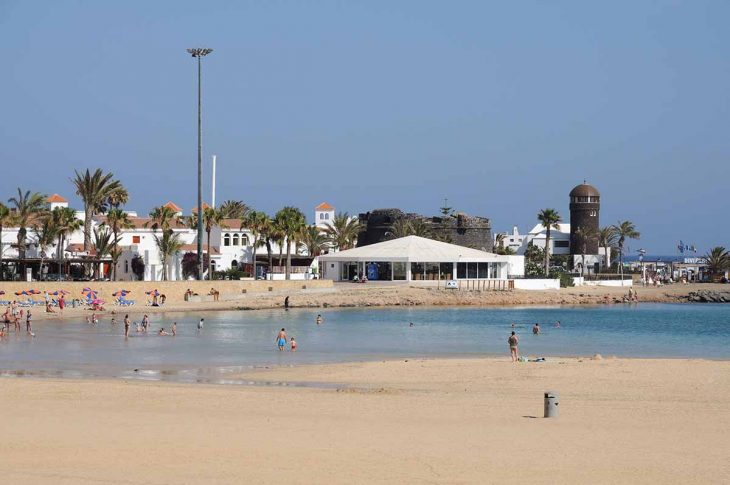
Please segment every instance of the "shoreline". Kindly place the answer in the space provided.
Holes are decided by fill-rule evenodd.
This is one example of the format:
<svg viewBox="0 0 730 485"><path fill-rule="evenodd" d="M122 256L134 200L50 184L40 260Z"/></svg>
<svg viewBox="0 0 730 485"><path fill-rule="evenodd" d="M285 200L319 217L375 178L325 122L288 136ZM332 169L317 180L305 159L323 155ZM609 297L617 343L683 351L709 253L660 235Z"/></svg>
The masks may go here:
<svg viewBox="0 0 730 485"><path fill-rule="evenodd" d="M0 379L0 405L12 411L4 422L4 438L0 443L0 463L9 482L51 484L123 481L127 483L241 483L241 476L254 483L515 483L719 483L728 479L730 468L725 459L730 440L725 431L730 422L730 361L621 359L587 360L562 359L544 363L513 364L506 358L412 360L305 366L255 371L272 380L335 383L327 388L286 386L231 386L109 380L78 380ZM560 393L560 418L543 420L543 392L550 390Z"/></svg>
<svg viewBox="0 0 730 485"><path fill-rule="evenodd" d="M730 285L716 284L688 285L674 285L666 287L638 287L639 301L634 303L625 303L620 300L627 290L621 287L574 287L557 290L469 291L460 291L411 286L389 285L353 288L350 284L336 284L332 291L325 292L294 290L274 295L266 293L250 293L237 299L195 302L169 302L160 307L148 306L143 304L126 307L107 305L101 315L138 314L231 311L247 311L283 309L285 296L289 296L289 309L323 309L423 307L486 308L584 307L595 306L630 305L645 303L662 303L691 304L690 293L698 291L711 291L730 294ZM84 307L74 308L67 306L63 314L64 318L90 315L90 310ZM59 318L59 313L46 313L42 306L32 307L35 319L50 319Z"/></svg>

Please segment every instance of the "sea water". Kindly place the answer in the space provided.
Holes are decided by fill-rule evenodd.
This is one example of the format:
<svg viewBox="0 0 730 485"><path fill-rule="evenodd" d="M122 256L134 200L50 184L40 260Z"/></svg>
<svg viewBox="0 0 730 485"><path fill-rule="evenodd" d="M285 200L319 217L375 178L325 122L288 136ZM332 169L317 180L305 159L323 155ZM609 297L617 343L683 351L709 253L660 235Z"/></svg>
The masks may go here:
<svg viewBox="0 0 730 485"><path fill-rule="evenodd" d="M174 380L192 380L227 369L238 369L259 366L356 361L398 358L508 355L507 339L514 323L520 342L520 353L532 356L589 356L599 352L602 356L730 359L730 304L643 304L590 307L454 308L404 308L308 309L152 314L149 334L136 333L133 325L128 340L123 337L123 313L116 316L119 323L112 327L108 314L96 325L87 324L83 319L58 319L34 322L35 337L13 333L0 344L0 368L5 375L36 375L74 377L101 376L167 378ZM275 337L281 328L296 339L300 349L295 353L277 351ZM173 321L177 322L177 337L158 336L157 332L162 326L169 332ZM532 325L540 323L541 335L532 335ZM196 327L201 316L206 324L201 332ZM320 326L315 321L318 313L324 318ZM142 317L135 313L131 319L138 320Z"/></svg>

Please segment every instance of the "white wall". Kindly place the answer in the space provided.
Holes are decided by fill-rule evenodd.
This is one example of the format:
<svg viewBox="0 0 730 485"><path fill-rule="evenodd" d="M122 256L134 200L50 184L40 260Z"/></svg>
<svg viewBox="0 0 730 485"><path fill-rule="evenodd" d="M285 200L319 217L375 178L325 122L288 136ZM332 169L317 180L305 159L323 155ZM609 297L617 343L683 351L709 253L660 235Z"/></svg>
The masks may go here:
<svg viewBox="0 0 730 485"><path fill-rule="evenodd" d="M514 285L515 289L528 290L535 290L558 289L560 288L560 279L514 279Z"/></svg>

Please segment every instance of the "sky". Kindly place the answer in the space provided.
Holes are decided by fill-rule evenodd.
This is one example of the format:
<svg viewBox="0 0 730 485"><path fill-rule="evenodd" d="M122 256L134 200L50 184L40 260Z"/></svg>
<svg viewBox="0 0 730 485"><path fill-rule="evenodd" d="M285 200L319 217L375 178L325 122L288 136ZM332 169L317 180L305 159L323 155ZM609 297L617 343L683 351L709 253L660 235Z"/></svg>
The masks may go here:
<svg viewBox="0 0 730 485"><path fill-rule="evenodd" d="M131 192L127 209L143 214L170 200L189 210L196 203L197 121L197 70L185 48L208 47L215 51L203 60L204 200L210 201L210 155L218 155L217 200L237 199L269 214L286 205L298 206L312 219L313 207L324 200L350 215L388 206L435 216L445 197L455 210L491 218L494 231L530 230L540 209L553 207L568 220L568 191L585 179L602 192L601 226L631 219L643 236L631 245L654 254L675 254L679 239L703 252L715 245L730 247L730 28L730 1L501 2L481 1L185 1L0 1L0 41L5 53L0 70L0 200L10 197L20 188L66 196L74 207L82 207L70 183L75 170L102 168L113 172Z"/></svg>

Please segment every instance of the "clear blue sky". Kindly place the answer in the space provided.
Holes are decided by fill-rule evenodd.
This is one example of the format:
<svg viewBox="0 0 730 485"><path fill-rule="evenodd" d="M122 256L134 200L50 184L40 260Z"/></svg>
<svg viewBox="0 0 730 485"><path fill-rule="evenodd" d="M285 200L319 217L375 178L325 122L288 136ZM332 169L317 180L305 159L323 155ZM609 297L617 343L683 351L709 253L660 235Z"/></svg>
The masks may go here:
<svg viewBox="0 0 730 485"><path fill-rule="evenodd" d="M355 1L164 2L0 1L0 39L4 52L0 77L0 157L4 174L0 179L2 200L19 187L67 196L79 208L69 180L75 169L100 168L112 170L131 191L130 209L142 213L170 199L189 210L195 200L196 126L196 69L186 47L204 46L216 49L204 62L204 152L206 164L214 152L219 156L218 200L236 198L268 213L291 203L311 214L311 207L324 200L351 214L385 206L435 215L445 196L459 210L492 218L494 230L531 227L540 208L553 207L568 219L568 191L585 178L603 192L601 224L632 219L644 236L638 244L652 253L672 253L679 238L704 250L715 244L730 246L730 1L501 2Z"/></svg>

